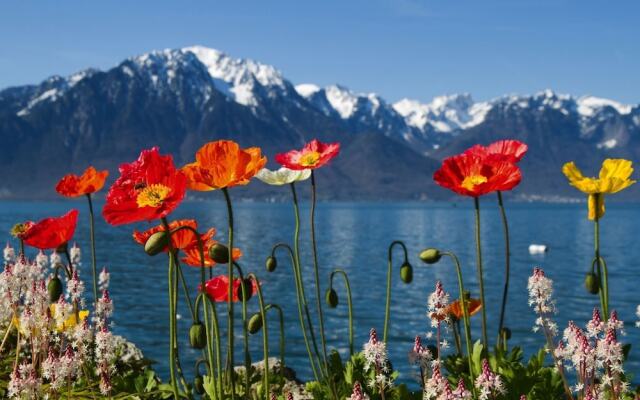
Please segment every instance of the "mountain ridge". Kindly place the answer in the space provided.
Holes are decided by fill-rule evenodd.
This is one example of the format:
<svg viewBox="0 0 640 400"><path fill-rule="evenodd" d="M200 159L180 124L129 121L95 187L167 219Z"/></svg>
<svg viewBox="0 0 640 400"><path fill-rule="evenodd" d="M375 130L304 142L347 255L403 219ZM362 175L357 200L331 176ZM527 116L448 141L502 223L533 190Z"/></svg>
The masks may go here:
<svg viewBox="0 0 640 400"><path fill-rule="evenodd" d="M66 77L53 76L38 84L0 89L0 136L5 144L0 151L0 166L3 170L0 197L45 197L55 194L44 189L54 183L62 174L79 170L90 163L115 171L117 165L135 158L140 149L158 144L175 155L178 164L188 162L201 144L209 140L232 138L245 146L260 145L268 156L295 147L313 138L342 141L345 149L335 163L335 171L324 171L334 189L335 198L406 199L440 199L451 195L434 185L430 178L442 158L463 150L468 145L510 137L528 142L531 149L522 164L525 180L515 193L522 198L537 196L580 196L564 182L558 168L572 157L588 171L596 170L601 158L618 156L636 159L640 154L640 107L591 96L569 96L547 90L531 95L507 95L476 103L468 93L435 97L429 104L406 99L391 103L372 93L356 93L341 85L293 84L275 67L248 59L236 59L218 50L197 46L155 51L127 58L109 70L87 69ZM274 191L260 186L246 196L272 196ZM46 171L33 163L34 159L46 164ZM385 154L382 160L377 159L376 153ZM584 161L584 154L594 154Z"/></svg>

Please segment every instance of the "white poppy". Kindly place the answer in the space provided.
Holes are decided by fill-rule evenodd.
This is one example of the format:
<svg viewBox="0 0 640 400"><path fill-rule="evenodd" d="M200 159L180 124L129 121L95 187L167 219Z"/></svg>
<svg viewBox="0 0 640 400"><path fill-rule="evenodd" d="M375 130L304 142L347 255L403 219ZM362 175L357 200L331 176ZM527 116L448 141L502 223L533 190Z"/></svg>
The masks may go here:
<svg viewBox="0 0 640 400"><path fill-rule="evenodd" d="M261 169L256 175L257 178L270 185L282 185L305 180L309 178L311 174L311 169L299 170L293 170L283 167L274 171L265 168Z"/></svg>

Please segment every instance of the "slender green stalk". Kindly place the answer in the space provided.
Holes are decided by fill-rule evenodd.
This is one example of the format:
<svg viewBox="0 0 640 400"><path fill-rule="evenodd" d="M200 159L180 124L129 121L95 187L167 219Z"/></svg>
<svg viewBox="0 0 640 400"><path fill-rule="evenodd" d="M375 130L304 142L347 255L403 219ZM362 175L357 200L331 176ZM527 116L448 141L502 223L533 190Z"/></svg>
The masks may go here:
<svg viewBox="0 0 640 400"><path fill-rule="evenodd" d="M181 265L178 259L177 254L177 249L176 251L176 255L174 259L175 261L177 273L186 299L188 307L190 311L192 317L192 321L196 321L197 317L194 308L189 292L188 286L182 270Z"/></svg>
<svg viewBox="0 0 640 400"><path fill-rule="evenodd" d="M87 194L88 204L89 204L90 224L90 236L91 248L92 264L94 304L97 304L98 299L98 295L97 272L96 254L95 237L94 214L92 202L91 194Z"/></svg>
<svg viewBox="0 0 640 400"><path fill-rule="evenodd" d="M228 221L228 247L229 251L228 258L228 300L227 304L228 312L228 353L227 366L229 374L231 390L231 398L235 400L235 386L234 367L235 363L234 358L234 319L233 286L233 257L232 253L233 249L233 223L234 225L232 203L227 188L223 188L222 191L224 195L227 207Z"/></svg>
<svg viewBox="0 0 640 400"><path fill-rule="evenodd" d="M597 262L597 274L599 281L599 291L601 303L601 307L604 315L604 321L606 322L609 316L608 311L609 296L608 283L608 272L603 259L600 254L600 228L598 211L597 209L599 201L599 197L603 194L594 194L596 207L594 222L594 240L595 262Z"/></svg>
<svg viewBox="0 0 640 400"><path fill-rule="evenodd" d="M259 281L254 273L249 273L248 278L253 280L256 282L259 305L260 312L263 323L263 341L264 363L263 382L264 388L263 392L265 395L265 400L269 400L270 395L269 376L269 360L268 333L268 326L265 305L262 292Z"/></svg>
<svg viewBox="0 0 640 400"><path fill-rule="evenodd" d="M344 270L340 269L335 269L330 276L330 288L332 288L334 275L337 274L341 275L343 278L347 294L348 316L349 338L349 344L350 356L354 355L354 342L353 338L354 334L353 323L353 315L352 294L349 280L347 274Z"/></svg>
<svg viewBox="0 0 640 400"><path fill-rule="evenodd" d="M499 209L500 209L501 217L503 225L504 238L505 242L505 278L499 322L498 331L498 338L497 345L500 346L503 337L502 332L504 325L504 320L508 295L510 272L510 243L508 222L503 202L502 194L499 190L497 193ZM506 343L503 343L505 347L506 349Z"/></svg>
<svg viewBox="0 0 640 400"><path fill-rule="evenodd" d="M284 314L282 309L279 305L275 304L267 304L265 308L265 312L271 309L275 309L278 313L279 318L280 340L279 346L280 348L280 365L281 379L284 380L285 356L285 339L284 318Z"/></svg>
<svg viewBox="0 0 640 400"><path fill-rule="evenodd" d="M320 337L322 345L322 352L325 368L328 369L328 362L326 346L326 341L324 325L324 319L322 307L319 273L319 267L317 249L317 244L315 230L315 212L317 200L316 197L316 187L314 170L311 174L311 189L312 194L310 215L311 235L314 270L316 298L316 303L320 328Z"/></svg>
<svg viewBox="0 0 640 400"><path fill-rule="evenodd" d="M387 336L390 317L391 292L392 268L392 258L393 250L394 246L398 245L402 247L404 255L405 262L409 261L408 260L407 248L403 242L398 240L394 240L389 246L388 251L387 282L386 283L386 293L385 316L383 332L383 341L387 344Z"/></svg>
<svg viewBox="0 0 640 400"><path fill-rule="evenodd" d="M482 340L485 351L488 351L487 327L486 310L486 306L484 290L483 268L482 259L481 243L480 220L480 210L478 197L474 197L475 213L475 229L476 249L477 271L479 286L480 296L482 304L481 312L482 316Z"/></svg>
<svg viewBox="0 0 640 400"><path fill-rule="evenodd" d="M244 282L244 275L240 266L237 262L233 263L237 270L241 284L240 287L242 298L241 300L242 304L242 313L243 335L243 343L245 374L245 398L248 394L250 389L250 375L251 359L249 349L249 339L247 311L247 294Z"/></svg>
<svg viewBox="0 0 640 400"><path fill-rule="evenodd" d="M166 218L162 218L161 220L164 227L169 236L168 244L169 264L168 272L169 302L170 341L169 350L169 364L171 385L174 395L174 399L178 400L179 398L175 366L176 354L176 348L174 344L176 341L176 327L177 323L176 318L176 312L173 293L174 289L175 261L175 256L171 239L171 232Z"/></svg>
<svg viewBox="0 0 640 400"><path fill-rule="evenodd" d="M304 310L314 351L318 360L320 373L326 375L327 371L323 369L323 365L320 360L321 358L317 342L313 325L313 321L311 317L305 291L304 282L302 278L302 265L300 257L299 243L300 231L300 213L295 183L291 183L292 197L293 201L295 222L294 237L294 248L295 268L295 272L298 286L300 287L300 292Z"/></svg>
<svg viewBox="0 0 640 400"><path fill-rule="evenodd" d="M442 254L450 257L454 263L458 279L460 302L463 312L463 317L465 338L469 371L470 379L473 389L473 381L474 383L472 356L471 342L470 319L467 304L467 302L464 297L465 290L464 289L463 279L461 267L457 256L451 252L443 252Z"/></svg>
<svg viewBox="0 0 640 400"><path fill-rule="evenodd" d="M275 257L276 250L280 247L287 249L290 255L291 259L294 276L298 309L298 314L302 332L305 345L315 381L319 380L318 373L316 367L316 359L312 353L305 324L305 319L303 315L303 304L301 298L301 294L299 282L297 278L296 263L293 251L287 244L281 243L277 243L272 249L271 257Z"/></svg>

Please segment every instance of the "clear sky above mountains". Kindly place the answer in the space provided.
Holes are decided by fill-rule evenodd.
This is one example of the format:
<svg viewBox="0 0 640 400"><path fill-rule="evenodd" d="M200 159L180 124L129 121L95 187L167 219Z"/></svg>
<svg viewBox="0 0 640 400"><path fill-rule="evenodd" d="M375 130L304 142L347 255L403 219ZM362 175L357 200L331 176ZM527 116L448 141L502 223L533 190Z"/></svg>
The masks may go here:
<svg viewBox="0 0 640 400"><path fill-rule="evenodd" d="M220 49L235 57L250 58L278 67L294 84L312 82L322 86L338 82L356 91L376 92L391 102L406 97L427 101L440 94L470 92L478 101L509 93L533 93L545 88L577 95L591 94L628 103L640 103L640 49L639 1L612 2L547 0L463 1L375 0L306 2L290 1L119 1L89 2L80 0L48 2L1 2L0 10L0 88L38 82L52 74L67 75L87 67L108 68L128 57L155 49L176 48L197 44Z"/></svg>

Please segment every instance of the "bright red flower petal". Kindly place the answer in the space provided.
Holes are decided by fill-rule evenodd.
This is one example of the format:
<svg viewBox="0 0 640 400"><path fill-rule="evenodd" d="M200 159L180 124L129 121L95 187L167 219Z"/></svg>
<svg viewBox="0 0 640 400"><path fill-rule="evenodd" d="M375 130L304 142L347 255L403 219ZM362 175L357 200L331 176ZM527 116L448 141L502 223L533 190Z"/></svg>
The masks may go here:
<svg viewBox="0 0 640 400"><path fill-rule="evenodd" d="M143 150L137 160L128 164L122 164L119 169L121 175L112 186L107 195L103 213L105 220L112 225L118 225L148 220L148 221L165 217L177 207L183 199L186 191L186 178L183 173L175 168L172 157L168 155L160 156L158 147L147 150Z"/></svg>
<svg viewBox="0 0 640 400"><path fill-rule="evenodd" d="M519 168L514 164L505 160L499 155L480 156L469 153L463 153L444 160L441 168L434 173L434 180L441 186L449 189L461 195L476 197L495 191L505 191L513 189L521 180L521 173Z"/></svg>
<svg viewBox="0 0 640 400"><path fill-rule="evenodd" d="M474 146L465 151L465 153L482 157L491 156L499 156L506 161L517 163L523 158L529 148L525 143L515 140L499 140L487 146L477 145Z"/></svg>
<svg viewBox="0 0 640 400"><path fill-rule="evenodd" d="M30 246L42 249L51 249L56 248L70 241L74 234L77 222L78 211L74 209L64 215L59 217L46 218L34 224L31 224L22 236L24 243Z"/></svg>
<svg viewBox="0 0 640 400"><path fill-rule="evenodd" d="M183 228L178 230L177 229L184 226L187 226L197 230L197 222L194 220L177 220L170 223L169 226L171 233L171 241L174 249L185 249L198 243L195 233L192 230ZM159 225L142 232L135 230L133 234L134 240L139 244L144 245L150 237L154 234L165 230L163 225ZM212 229L214 235L216 229ZM168 250L166 247L164 251Z"/></svg>
<svg viewBox="0 0 640 400"><path fill-rule="evenodd" d="M305 145L302 150L294 150L284 153L277 154L275 157L276 162L287 168L294 170L316 169L321 167L339 154L340 148L340 143L323 143L315 139Z"/></svg>
<svg viewBox="0 0 640 400"><path fill-rule="evenodd" d="M205 290L210 299L215 302L228 302L228 290L229 280L227 275L219 275L205 282ZM233 287L233 291L232 302L239 302L239 297L241 278L234 278ZM252 278L251 295L255 294L257 290L257 283ZM202 290L201 286L199 289Z"/></svg>

